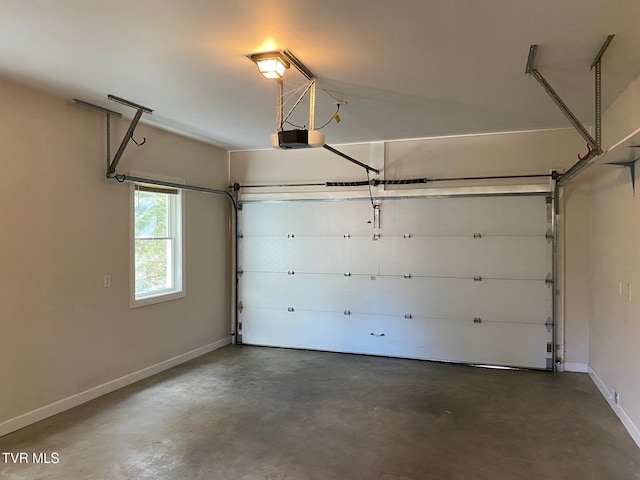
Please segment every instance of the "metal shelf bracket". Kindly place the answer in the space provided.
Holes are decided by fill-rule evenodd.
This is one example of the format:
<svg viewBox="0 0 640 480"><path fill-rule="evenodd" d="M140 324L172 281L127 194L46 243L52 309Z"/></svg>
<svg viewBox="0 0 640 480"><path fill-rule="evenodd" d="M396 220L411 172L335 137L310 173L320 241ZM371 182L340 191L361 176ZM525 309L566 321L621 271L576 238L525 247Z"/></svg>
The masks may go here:
<svg viewBox="0 0 640 480"><path fill-rule="evenodd" d="M635 198L635 164L640 158L635 159L630 161L626 161L612 162L606 164L609 165L613 165L622 166L628 168L630 172L631 178L631 182L633 195Z"/></svg>
<svg viewBox="0 0 640 480"><path fill-rule="evenodd" d="M133 140L137 145L141 145L145 143L146 139L139 143L133 138L133 134L143 113L152 114L153 110L143 106L113 95L108 95L108 99L113 101L130 107L137 110L113 159L111 159L111 116L122 117L120 113L77 99L73 100L76 104L103 112L107 115L106 140L107 156L106 177L111 178L115 176L116 168L130 140Z"/></svg>

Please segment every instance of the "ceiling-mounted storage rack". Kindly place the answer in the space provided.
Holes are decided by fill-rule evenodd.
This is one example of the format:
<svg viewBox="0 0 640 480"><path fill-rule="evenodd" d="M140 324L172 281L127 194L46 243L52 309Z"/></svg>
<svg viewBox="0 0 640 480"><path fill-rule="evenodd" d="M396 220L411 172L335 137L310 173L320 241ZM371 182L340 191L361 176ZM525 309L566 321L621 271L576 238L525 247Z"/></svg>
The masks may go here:
<svg viewBox="0 0 640 480"><path fill-rule="evenodd" d="M590 69L594 72L595 116L594 120L595 138L591 135L585 127L569 108L559 95L535 66L535 60L538 48L536 44L530 46L525 72L535 78L576 130L587 143L587 154L583 156L578 155L579 160L566 172L558 178L557 187L561 186L572 178L594 161L596 157L603 153L601 132L602 128L601 121L602 114L601 109L601 94L602 60L604 54L615 36L611 33L606 39L594 58Z"/></svg>

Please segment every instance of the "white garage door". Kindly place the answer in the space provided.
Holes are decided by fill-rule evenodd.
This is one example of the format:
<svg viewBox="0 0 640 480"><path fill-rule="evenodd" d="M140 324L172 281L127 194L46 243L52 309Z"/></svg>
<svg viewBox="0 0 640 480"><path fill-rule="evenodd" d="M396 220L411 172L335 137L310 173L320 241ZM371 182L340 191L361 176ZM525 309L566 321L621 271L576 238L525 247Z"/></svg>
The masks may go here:
<svg viewBox="0 0 640 480"><path fill-rule="evenodd" d="M552 247L546 236L548 228L546 199L542 196L383 200L380 209L380 239L373 240L372 205L366 201L246 203L240 213L240 278L239 287L241 343L481 364L551 369L551 340L552 290L546 282L552 263Z"/></svg>

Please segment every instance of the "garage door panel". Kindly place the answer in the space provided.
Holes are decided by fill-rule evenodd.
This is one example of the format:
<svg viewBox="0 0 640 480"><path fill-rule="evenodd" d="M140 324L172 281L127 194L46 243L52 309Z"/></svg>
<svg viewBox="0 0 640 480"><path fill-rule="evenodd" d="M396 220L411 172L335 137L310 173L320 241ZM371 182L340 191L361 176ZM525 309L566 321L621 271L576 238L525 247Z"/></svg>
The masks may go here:
<svg viewBox="0 0 640 480"><path fill-rule="evenodd" d="M334 237L298 237L292 238L282 237L260 236L249 237L245 236L241 242L240 250L241 266L244 271L281 272L306 272L343 274L347 272L361 274L376 274L378 269L379 248L368 246L369 238L359 237L354 238Z"/></svg>
<svg viewBox="0 0 640 480"><path fill-rule="evenodd" d="M418 317L404 322L402 330L394 328L393 319L388 319L378 333L384 333L387 355L455 362L519 366L534 368L546 368L547 331L543 325L515 324L506 324L487 322L480 324L446 319L422 318Z"/></svg>
<svg viewBox="0 0 640 480"><path fill-rule="evenodd" d="M370 281L368 276L353 276L317 274L312 275L298 274L293 275L265 273L245 273L241 280L243 294L243 303L247 306L259 308L276 308L285 309L291 306L301 310L342 312L346 310L354 310L365 311L383 306L376 288L365 288Z"/></svg>
<svg viewBox="0 0 640 480"><path fill-rule="evenodd" d="M367 238L359 237L353 238L333 237L308 237L296 238L290 242L291 256L291 267L296 271L311 273L316 272L342 274L346 273L369 274L376 274L379 254L379 250L376 245L370 246Z"/></svg>
<svg viewBox="0 0 640 480"><path fill-rule="evenodd" d="M473 252L474 258L473 263L476 270L481 276L493 278L518 279L545 279L549 271L550 260L552 251L550 245L544 237L520 237L511 236L507 237L493 237L478 239L470 248Z"/></svg>
<svg viewBox="0 0 640 480"><path fill-rule="evenodd" d="M409 319L376 315L353 315L347 316L331 312L283 311L264 309L246 309L241 316L244 324L248 327L243 337L243 343L283 347L302 348L365 354L480 364L492 364L546 368L547 333L544 326L462 322L448 319L418 318ZM539 359L531 362L531 358Z"/></svg>
<svg viewBox="0 0 640 480"><path fill-rule="evenodd" d="M380 240L391 254L380 256L380 274L411 274L416 276L469 277L480 276L493 278L528 279L544 279L548 275L551 252L550 246L544 237L496 237L476 239L469 237L433 237L411 238L388 237ZM404 252L401 256L393 252Z"/></svg>
<svg viewBox="0 0 640 480"><path fill-rule="evenodd" d="M345 234L368 236L372 233L371 225L366 223L371 217L371 206L369 202L363 201L351 201L349 202L312 202L250 203L244 204L239 221L239 228L244 236L260 235L265 236L286 236L292 234L297 236L318 235L341 236Z"/></svg>
<svg viewBox="0 0 640 480"><path fill-rule="evenodd" d="M460 299L472 299L478 287L469 279L446 279L387 277L374 276L354 275L347 277L339 275L320 275L256 273L244 273L241 281L243 294L243 304L249 307L286 309L290 307L304 310L341 312L348 310L354 313L366 313L397 316L402 317L406 315L463 319L472 319L482 313L474 308L474 302L460 301Z"/></svg>
<svg viewBox="0 0 640 480"><path fill-rule="evenodd" d="M243 322L249 327L243 335L243 343L261 345L296 348L315 349L350 353L377 354L384 355L383 351L375 349L376 345L369 331L370 325L366 317L359 318L351 317L332 312L309 312L305 311L283 312L274 310L258 309L246 309L242 315Z"/></svg>
<svg viewBox="0 0 640 480"><path fill-rule="evenodd" d="M473 277L476 273L474 265L473 239L457 237L435 237L406 239L397 237L384 237L379 241L384 243L388 254L380 257L380 273L394 275L413 274L411 275L454 277ZM401 256L395 252L402 252Z"/></svg>
<svg viewBox="0 0 640 480"><path fill-rule="evenodd" d="M498 322L527 323L545 324L552 315L552 290L544 281L538 280L531 281L523 280L484 280L474 284L474 310L478 317Z"/></svg>
<svg viewBox="0 0 640 480"><path fill-rule="evenodd" d="M471 198L425 199L412 199L384 202L381 211L381 223L387 235L403 235L407 233L414 235L441 236L471 236L475 233L486 235L517 235L524 236L533 235L544 236L548 227L546 220L546 199L541 196L524 196L507 198Z"/></svg>
<svg viewBox="0 0 640 480"><path fill-rule="evenodd" d="M373 241L369 238L309 237L291 239L284 237L244 237L241 242L241 266L248 271L286 271L369 274L456 277L473 277L478 275L491 278L532 279L545 279L549 271L551 249L546 239L537 237L501 237L477 239L454 237L408 239L393 237Z"/></svg>
<svg viewBox="0 0 640 480"><path fill-rule="evenodd" d="M281 237L245 237L239 242L239 255L240 267L245 271L263 271L278 272L287 271L286 266L291 264L292 257L285 238Z"/></svg>
<svg viewBox="0 0 640 480"><path fill-rule="evenodd" d="M406 278L399 277L380 277L376 283L381 287L380 295L394 300L387 303L385 314L402 316L406 315L432 317L459 318L457 319L473 318L474 312L472 303L460 301L461 298L470 298L473 294L474 282L468 279L444 278Z"/></svg>

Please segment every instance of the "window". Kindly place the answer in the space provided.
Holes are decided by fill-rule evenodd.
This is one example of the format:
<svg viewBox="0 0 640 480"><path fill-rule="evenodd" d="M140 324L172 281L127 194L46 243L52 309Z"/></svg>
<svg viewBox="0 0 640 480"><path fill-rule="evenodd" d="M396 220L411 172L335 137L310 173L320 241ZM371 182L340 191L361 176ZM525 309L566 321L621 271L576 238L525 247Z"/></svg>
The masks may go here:
<svg viewBox="0 0 640 480"><path fill-rule="evenodd" d="M185 296L183 285L184 270L183 272L182 225L183 212L182 207L182 191L175 189L135 183L133 187L133 224L132 255L133 259L132 272L132 290L131 307L140 306Z"/></svg>

